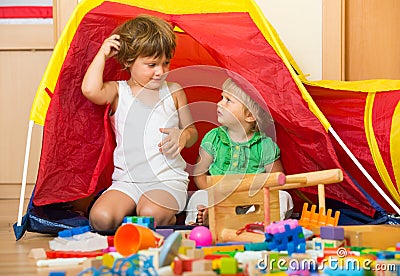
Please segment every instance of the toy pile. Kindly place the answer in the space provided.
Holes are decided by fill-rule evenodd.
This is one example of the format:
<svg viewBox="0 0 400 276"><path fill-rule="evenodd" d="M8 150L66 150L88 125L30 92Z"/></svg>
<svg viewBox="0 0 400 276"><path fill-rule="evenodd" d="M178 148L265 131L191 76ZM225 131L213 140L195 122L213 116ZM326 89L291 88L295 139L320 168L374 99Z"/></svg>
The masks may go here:
<svg viewBox="0 0 400 276"><path fill-rule="evenodd" d="M114 236L104 236L91 232L87 226L61 231L58 236L50 242L51 250L46 252L42 249L32 249L30 256L37 259L37 266L82 265L82 270L78 275L249 275L253 276L266 275L399 275L400 269L400 243L386 250L350 245L343 227L337 227L339 213L331 218L331 211L316 213L314 205L309 212L305 204L300 221L291 219L264 225L261 221L244 226L236 232L236 236L251 232L255 235L259 235L255 241L218 243L214 243L213 233L205 226L197 226L190 230L156 229L152 217L126 217Z"/></svg>

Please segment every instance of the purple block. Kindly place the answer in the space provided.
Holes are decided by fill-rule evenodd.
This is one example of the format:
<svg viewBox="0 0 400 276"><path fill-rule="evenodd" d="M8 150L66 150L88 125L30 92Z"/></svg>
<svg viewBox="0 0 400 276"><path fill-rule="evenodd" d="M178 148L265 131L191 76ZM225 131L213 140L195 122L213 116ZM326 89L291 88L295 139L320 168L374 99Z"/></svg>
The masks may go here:
<svg viewBox="0 0 400 276"><path fill-rule="evenodd" d="M340 227L326 226L321 226L320 229L320 235L321 239L338 240L344 240L344 228Z"/></svg>
<svg viewBox="0 0 400 276"><path fill-rule="evenodd" d="M161 235L164 236L165 239L171 234L175 231L172 229L156 229L156 232Z"/></svg>

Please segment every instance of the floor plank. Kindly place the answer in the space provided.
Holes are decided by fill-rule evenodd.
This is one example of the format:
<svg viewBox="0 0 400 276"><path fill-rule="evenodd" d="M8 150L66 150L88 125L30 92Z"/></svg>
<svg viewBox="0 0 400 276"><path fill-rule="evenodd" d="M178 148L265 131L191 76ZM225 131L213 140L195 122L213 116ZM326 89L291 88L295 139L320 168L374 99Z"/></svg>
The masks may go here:
<svg viewBox="0 0 400 276"><path fill-rule="evenodd" d="M0 252L0 275L20 275L29 276L34 275L47 276L50 271L65 271L67 276L77 275L82 270L82 266L64 267L42 268L36 266L36 260L29 258L29 253L32 248L43 248L48 251L49 247L49 241L53 239L54 236L36 233L27 232L19 241L16 242L12 225L16 222L18 209L18 200L6 199L8 200L0 200L0 227L0 245L2 249Z"/></svg>

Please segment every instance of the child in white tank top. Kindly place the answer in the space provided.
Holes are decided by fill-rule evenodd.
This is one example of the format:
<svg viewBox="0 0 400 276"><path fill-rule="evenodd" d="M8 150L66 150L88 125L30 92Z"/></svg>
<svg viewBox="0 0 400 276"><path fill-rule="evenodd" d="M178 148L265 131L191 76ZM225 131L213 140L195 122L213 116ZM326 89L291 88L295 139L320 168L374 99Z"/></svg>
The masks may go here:
<svg viewBox="0 0 400 276"><path fill-rule="evenodd" d="M82 92L93 103L103 105L110 104L112 112L110 118L116 136L117 146L114 152L114 169L112 185L94 203L89 216L92 227L100 231L113 231L122 223L124 217L130 215L153 216L157 225L175 225L175 214L185 208L188 174L184 171L186 164L180 155L182 148L191 146L197 141L197 131L194 125L183 89L177 83L166 83L165 75L169 70L169 63L176 47L175 36L171 26L166 21L153 16L143 15L127 21L123 24L108 38L104 42L87 70L82 85ZM103 81L103 74L106 60L114 55L129 73L130 77L128 81Z"/></svg>

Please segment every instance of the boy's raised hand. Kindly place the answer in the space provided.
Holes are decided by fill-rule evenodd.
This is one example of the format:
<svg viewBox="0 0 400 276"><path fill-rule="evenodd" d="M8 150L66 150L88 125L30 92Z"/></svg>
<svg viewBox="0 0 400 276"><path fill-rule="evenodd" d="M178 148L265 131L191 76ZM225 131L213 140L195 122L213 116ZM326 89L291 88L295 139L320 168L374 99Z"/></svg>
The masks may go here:
<svg viewBox="0 0 400 276"><path fill-rule="evenodd" d="M120 49L120 44L119 40L120 36L118 34L114 34L109 37L105 39L99 51L99 53L102 53L106 59L107 59L116 55Z"/></svg>
<svg viewBox="0 0 400 276"><path fill-rule="evenodd" d="M168 135L158 144L159 148L159 151L174 158L175 157L179 154L181 150L185 147L186 141L182 135L184 131L178 128L160 128L160 132L161 132Z"/></svg>

